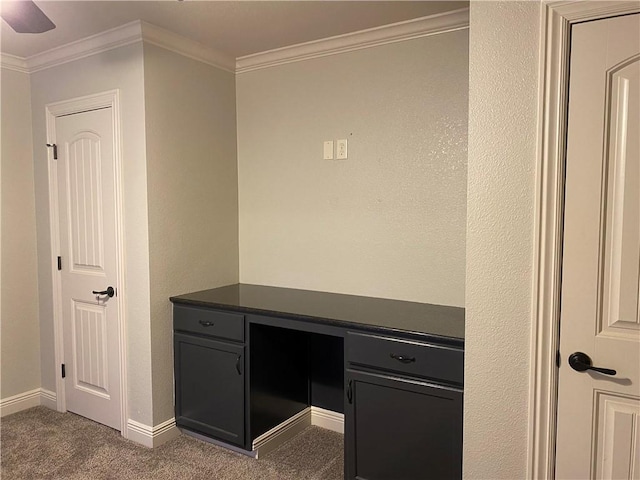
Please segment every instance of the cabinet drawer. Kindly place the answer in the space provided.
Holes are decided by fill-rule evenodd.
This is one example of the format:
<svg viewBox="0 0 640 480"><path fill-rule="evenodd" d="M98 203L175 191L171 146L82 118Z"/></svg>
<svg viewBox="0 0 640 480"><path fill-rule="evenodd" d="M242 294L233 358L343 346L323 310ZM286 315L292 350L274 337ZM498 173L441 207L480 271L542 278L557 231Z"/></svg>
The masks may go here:
<svg viewBox="0 0 640 480"><path fill-rule="evenodd" d="M460 349L389 337L348 332L346 354L348 363L396 372L407 375L462 385L464 370L464 352Z"/></svg>
<svg viewBox="0 0 640 480"><path fill-rule="evenodd" d="M174 305L173 319L174 323L174 330L199 334L234 340L240 341L244 341L244 315L225 312L202 308L179 305Z"/></svg>

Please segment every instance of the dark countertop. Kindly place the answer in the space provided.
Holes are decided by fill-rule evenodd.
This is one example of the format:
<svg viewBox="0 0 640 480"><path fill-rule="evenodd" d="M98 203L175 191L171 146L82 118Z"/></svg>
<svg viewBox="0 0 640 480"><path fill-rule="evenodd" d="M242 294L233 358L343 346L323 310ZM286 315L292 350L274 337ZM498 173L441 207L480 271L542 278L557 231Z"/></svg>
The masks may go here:
<svg viewBox="0 0 640 480"><path fill-rule="evenodd" d="M176 304L210 307L250 314L266 315L333 325L344 327L353 327L386 333L400 334L404 333L430 340L458 346L464 346L464 324L465 312L464 308L378 298L275 287L244 284L236 284L228 286L171 297L171 301Z"/></svg>

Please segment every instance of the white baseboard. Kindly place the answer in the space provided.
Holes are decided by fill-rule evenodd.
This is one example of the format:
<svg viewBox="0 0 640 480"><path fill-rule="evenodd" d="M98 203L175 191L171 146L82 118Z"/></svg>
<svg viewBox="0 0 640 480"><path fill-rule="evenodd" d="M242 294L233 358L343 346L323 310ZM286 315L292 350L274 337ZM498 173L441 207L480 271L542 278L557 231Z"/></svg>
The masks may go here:
<svg viewBox="0 0 640 480"><path fill-rule="evenodd" d="M30 408L41 405L43 405L49 408L56 409L56 393L40 388L32 390L0 400L0 417L2 417Z"/></svg>
<svg viewBox="0 0 640 480"><path fill-rule="evenodd" d="M56 392L51 391L43 389L41 389L41 405L54 410L57 410L57 397Z"/></svg>
<svg viewBox="0 0 640 480"><path fill-rule="evenodd" d="M344 434L344 414L312 406L311 409L311 425L317 426L323 428L339 433Z"/></svg>
<svg viewBox="0 0 640 480"><path fill-rule="evenodd" d="M127 430L125 438L150 448L154 448L159 446L180 435L180 431L176 426L174 417L164 422L153 427L131 420L127 420Z"/></svg>
<svg viewBox="0 0 640 480"><path fill-rule="evenodd" d="M253 456L257 458L268 453L292 438L306 428L311 425L311 408L309 406L297 414L291 417L275 427L256 438L252 443Z"/></svg>
<svg viewBox="0 0 640 480"><path fill-rule="evenodd" d="M255 439L252 446L253 451L247 454L256 458L273 450L302 431L309 425L313 425L340 433L344 433L344 414L312 406L302 411ZM155 448L180 435L180 431L176 426L174 418L153 427L128 419L126 438L149 448ZM53 403L55 404L55 397Z"/></svg>
<svg viewBox="0 0 640 480"><path fill-rule="evenodd" d="M328 410L313 406L306 408L258 437L252 443L252 451L247 451L242 449L188 430L184 430L184 433L204 441L225 447L226 448L257 459L270 452L289 440L309 426L313 425L343 434L344 432L344 414Z"/></svg>
<svg viewBox="0 0 640 480"><path fill-rule="evenodd" d="M4 417L4 416L37 406L41 405L41 389L40 388L9 397L1 400L0 407L0 416Z"/></svg>
<svg viewBox="0 0 640 480"><path fill-rule="evenodd" d="M311 406L302 411L263 434L258 437L253 441L251 454L257 458L273 450L299 433L307 427L313 425L340 433L344 433L344 415L339 413L313 406Z"/></svg>

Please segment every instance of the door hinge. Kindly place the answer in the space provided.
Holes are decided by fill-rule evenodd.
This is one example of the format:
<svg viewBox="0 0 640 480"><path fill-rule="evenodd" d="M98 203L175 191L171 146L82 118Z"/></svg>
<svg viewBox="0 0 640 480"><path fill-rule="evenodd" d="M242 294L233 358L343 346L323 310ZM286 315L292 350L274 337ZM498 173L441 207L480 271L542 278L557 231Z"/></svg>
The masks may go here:
<svg viewBox="0 0 640 480"><path fill-rule="evenodd" d="M66 376L65 364L61 364L61 374L62 378L65 378Z"/></svg>
<svg viewBox="0 0 640 480"><path fill-rule="evenodd" d="M561 362L561 357L559 349L556 353L556 365L559 369Z"/></svg>
<svg viewBox="0 0 640 480"><path fill-rule="evenodd" d="M60 272L62 269L62 260L61 256L58 256L57 259L57 268Z"/></svg>
<svg viewBox="0 0 640 480"><path fill-rule="evenodd" d="M54 148L53 149L53 156L54 160L57 160L58 158L57 145L55 144L51 144L47 143L46 146Z"/></svg>

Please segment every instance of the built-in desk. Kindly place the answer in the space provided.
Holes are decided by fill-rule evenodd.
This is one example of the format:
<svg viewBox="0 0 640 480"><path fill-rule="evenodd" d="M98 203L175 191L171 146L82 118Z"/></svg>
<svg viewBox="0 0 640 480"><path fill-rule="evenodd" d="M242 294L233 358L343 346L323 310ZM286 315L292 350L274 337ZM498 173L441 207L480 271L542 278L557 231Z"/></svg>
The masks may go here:
<svg viewBox="0 0 640 480"><path fill-rule="evenodd" d="M311 406L344 415L345 451L345 479L378 479L460 478L462 466L462 418L464 331L464 309L402 301L264 286L238 284L174 297L174 347L177 426L253 453L270 438L284 435L309 416Z"/></svg>

